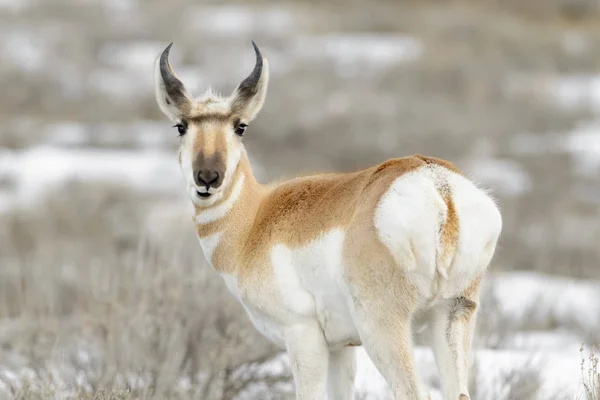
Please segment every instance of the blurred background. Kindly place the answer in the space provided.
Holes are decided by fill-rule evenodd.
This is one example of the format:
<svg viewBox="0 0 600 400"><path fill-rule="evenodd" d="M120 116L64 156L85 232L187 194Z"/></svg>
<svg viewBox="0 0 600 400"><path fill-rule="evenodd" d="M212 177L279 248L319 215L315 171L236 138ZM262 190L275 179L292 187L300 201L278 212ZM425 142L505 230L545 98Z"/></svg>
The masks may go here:
<svg viewBox="0 0 600 400"><path fill-rule="evenodd" d="M281 399L294 395L285 357L258 335L219 278L205 262L192 228L190 209L176 160L177 135L156 105L153 92L153 62L161 50L172 40L171 63L192 93L200 96L208 86L229 94L251 70L255 59L249 40L254 39L270 62L271 77L267 104L244 138L259 181L321 170L352 171L395 157L421 153L451 160L497 199L504 218L503 234L484 289L473 360L472 399L600 399L600 376L593 377L592 345L600 343L600 7L597 0L316 1L79 0L0 0L0 399L82 398L97 399ZM358 399L389 399L385 383L362 352L358 360ZM416 334L418 367L435 400L440 382L425 332Z"/></svg>

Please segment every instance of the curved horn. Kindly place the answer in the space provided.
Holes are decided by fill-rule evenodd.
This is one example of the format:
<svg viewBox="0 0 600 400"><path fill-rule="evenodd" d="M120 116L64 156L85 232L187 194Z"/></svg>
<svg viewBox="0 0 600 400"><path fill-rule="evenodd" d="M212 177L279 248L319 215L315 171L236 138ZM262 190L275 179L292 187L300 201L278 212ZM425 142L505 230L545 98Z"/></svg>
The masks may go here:
<svg viewBox="0 0 600 400"><path fill-rule="evenodd" d="M261 76L263 72L263 56L253 40L252 43L256 56L256 62L253 70L248 77L245 78L236 89L235 100L233 106L234 109L243 108L258 92L260 88Z"/></svg>
<svg viewBox="0 0 600 400"><path fill-rule="evenodd" d="M181 105L187 102L187 92L182 82L176 77L174 72L172 69L168 60L170 50L173 44L172 42L161 54L159 64L160 74L165 87L165 91L175 104L177 106ZM166 99L168 105L170 99Z"/></svg>

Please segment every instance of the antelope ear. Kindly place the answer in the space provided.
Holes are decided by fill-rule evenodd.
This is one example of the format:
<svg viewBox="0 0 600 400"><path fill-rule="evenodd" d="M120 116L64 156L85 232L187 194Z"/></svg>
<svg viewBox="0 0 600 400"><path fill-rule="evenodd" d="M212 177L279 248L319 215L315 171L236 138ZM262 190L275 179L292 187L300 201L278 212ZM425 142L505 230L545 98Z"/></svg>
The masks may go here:
<svg viewBox="0 0 600 400"><path fill-rule="evenodd" d="M248 122L255 118L262 107L264 103L266 95L269 77L269 73L268 62L262 55L256 44L252 41L253 46L256 54L256 61L254 69L248 77L242 81L231 96L230 101L232 112Z"/></svg>
<svg viewBox="0 0 600 400"><path fill-rule="evenodd" d="M193 99L181 81L177 77L170 65L168 60L169 52L173 43L171 43L161 54L155 63L155 93L157 102L160 108L167 117L174 121L179 120L191 110Z"/></svg>

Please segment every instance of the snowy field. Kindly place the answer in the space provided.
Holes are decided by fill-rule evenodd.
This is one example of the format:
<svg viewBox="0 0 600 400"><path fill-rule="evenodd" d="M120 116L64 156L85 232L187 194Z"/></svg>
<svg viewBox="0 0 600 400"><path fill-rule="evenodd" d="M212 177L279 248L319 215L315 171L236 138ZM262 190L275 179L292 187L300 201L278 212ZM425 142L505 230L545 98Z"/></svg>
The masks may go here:
<svg viewBox="0 0 600 400"><path fill-rule="evenodd" d="M600 285L596 282L549 276L540 273L528 272L498 273L492 272L485 283L480 320L485 321L482 335L476 342L478 347L474 355L474 378L480 399L511 398L511 385L520 379L535 379L536 398L549 399L558 394L571 394L577 392L581 378L579 347L590 338L598 338L598 324L600 313ZM146 195L160 195L171 197L171 201L156 206L145 216L148 227L163 226L161 221L175 218L187 222L183 216L189 212L173 151L152 149L116 150L85 148L65 148L56 143L57 138L51 136L50 144L23 150L4 150L0 158L0 180L13 182L10 188L2 193L2 212L9 213L16 207L35 208L46 194L70 182L83 182L91 186L102 183L109 183L135 190ZM367 399L386 399L390 397L385 383L361 347L358 359L357 391ZM432 352L428 347L419 345L415 354L420 372L425 382L431 389L432 399L442 399L435 388L439 386L439 379ZM8 357L0 361L0 391L11 385L18 388L23 382L36 377L33 369L21 360L21 368L15 369L3 363ZM74 380L85 388L84 377L63 376L81 373L76 371L65 372L59 363L51 366L52 383L68 394L68 383ZM286 357L266 363L262 368L287 371ZM136 380L143 384L143 378L130 378ZM78 357L88 358L83 351ZM43 171L38 169L37 165L44 165ZM12 357L20 358L18 354L12 352Z"/></svg>
<svg viewBox="0 0 600 400"><path fill-rule="evenodd" d="M68 399L105 388L133 390L136 398L150 398L149 387L178 399L289 398L291 391L287 359L257 334L216 275L208 269L192 232L189 207L176 159L176 136L155 105L152 83L154 58L173 39L172 64L190 90L198 94L210 85L225 93L249 72L254 61L249 39L256 39L271 64L270 92L264 110L245 138L255 174L262 181L314 170L353 170L396 156L423 153L450 159L497 198L505 220L501 242L484 285L472 360L471 397L475 400L585 400L581 380L587 376L589 348L600 343L600 74L600 36L586 25L567 27L560 23L550 29L494 11L456 7L401 7L388 1L357 10L310 2L205 4L194 0L177 1L184 12L171 10L161 0L0 0L0 73L4 81L0 97L0 399ZM358 351L357 399L382 400L391 398L385 383L361 347ZM417 367L434 400L441 399L439 377L425 330L415 333Z"/></svg>

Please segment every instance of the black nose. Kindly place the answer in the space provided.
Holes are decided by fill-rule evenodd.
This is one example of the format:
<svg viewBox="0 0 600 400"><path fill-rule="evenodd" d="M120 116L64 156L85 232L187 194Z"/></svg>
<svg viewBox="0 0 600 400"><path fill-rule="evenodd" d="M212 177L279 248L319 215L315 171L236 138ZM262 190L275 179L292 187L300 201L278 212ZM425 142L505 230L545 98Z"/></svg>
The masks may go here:
<svg viewBox="0 0 600 400"><path fill-rule="evenodd" d="M211 187L216 187L220 186L220 175L218 171L214 170L199 170L194 173L196 183L198 186Z"/></svg>

